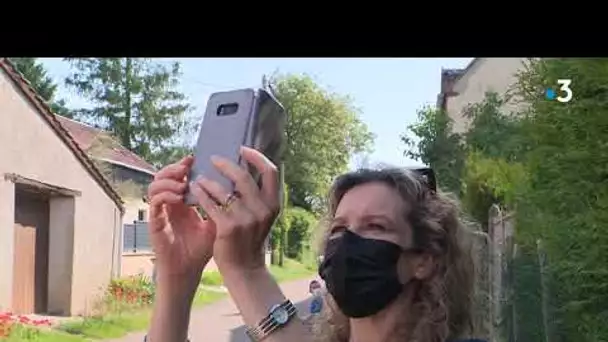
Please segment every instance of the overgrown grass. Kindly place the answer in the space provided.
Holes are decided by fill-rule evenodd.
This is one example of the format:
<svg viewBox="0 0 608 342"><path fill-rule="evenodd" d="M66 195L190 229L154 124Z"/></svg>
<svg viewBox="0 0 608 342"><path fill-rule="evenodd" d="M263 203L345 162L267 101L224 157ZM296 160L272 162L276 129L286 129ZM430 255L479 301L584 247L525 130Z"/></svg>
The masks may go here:
<svg viewBox="0 0 608 342"><path fill-rule="evenodd" d="M8 338L4 339L0 339L5 342L84 342L88 341L84 337L72 335L64 332L51 330L42 330L37 328L21 326L15 326Z"/></svg>
<svg viewBox="0 0 608 342"><path fill-rule="evenodd" d="M315 267L310 265L306 265L295 260L289 259L285 259L283 267L275 265L270 265L270 271L273 276L277 281L277 282L281 282L301 279L312 276L315 272Z"/></svg>

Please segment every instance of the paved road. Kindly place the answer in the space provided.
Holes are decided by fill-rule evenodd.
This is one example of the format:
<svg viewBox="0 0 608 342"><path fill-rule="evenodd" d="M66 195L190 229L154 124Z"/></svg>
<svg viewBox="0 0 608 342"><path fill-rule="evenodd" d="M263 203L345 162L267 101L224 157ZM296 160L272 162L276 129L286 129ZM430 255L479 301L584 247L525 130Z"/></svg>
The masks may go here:
<svg viewBox="0 0 608 342"><path fill-rule="evenodd" d="M190 337L192 342L202 341L225 342L249 342L249 339L245 336L243 323L236 307L231 299L226 299L198 309L195 309L192 313L190 323ZM308 293L309 283L313 278L295 281L282 284L281 287L286 296L292 300L296 305L301 315L307 312L310 297ZM107 340L105 342L142 342L145 332L133 333L119 339Z"/></svg>

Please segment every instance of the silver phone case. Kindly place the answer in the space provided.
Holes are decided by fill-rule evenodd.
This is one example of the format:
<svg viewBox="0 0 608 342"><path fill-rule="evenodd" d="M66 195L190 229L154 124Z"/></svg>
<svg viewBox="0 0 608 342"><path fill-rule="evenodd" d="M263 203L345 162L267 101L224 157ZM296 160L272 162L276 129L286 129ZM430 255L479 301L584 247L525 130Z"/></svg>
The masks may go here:
<svg viewBox="0 0 608 342"><path fill-rule="evenodd" d="M188 177L188 181L193 181L200 175L220 183L229 193L234 191L234 184L220 173L213 165L210 160L212 155L218 155L229 159L242 166L247 168L259 185L259 176L254 168L246 163L240 156L240 149L242 145L251 147L261 152L280 168L282 155L286 144L285 138L286 114L284 108L271 93L263 89L247 89L215 93L210 96L200 130L195 153L195 159ZM220 105L238 103L238 109L234 114L223 116L217 115ZM189 205L197 205L198 201L187 191L184 202Z"/></svg>

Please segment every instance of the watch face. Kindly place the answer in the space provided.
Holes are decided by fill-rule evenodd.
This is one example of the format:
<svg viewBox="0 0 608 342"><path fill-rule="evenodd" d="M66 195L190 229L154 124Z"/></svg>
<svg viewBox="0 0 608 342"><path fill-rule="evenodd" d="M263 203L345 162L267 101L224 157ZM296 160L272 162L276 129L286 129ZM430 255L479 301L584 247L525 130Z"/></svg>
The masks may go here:
<svg viewBox="0 0 608 342"><path fill-rule="evenodd" d="M281 325L286 323L288 321L289 317L288 313L285 309L281 307L277 307L272 311L271 315L273 319L274 319L276 323Z"/></svg>

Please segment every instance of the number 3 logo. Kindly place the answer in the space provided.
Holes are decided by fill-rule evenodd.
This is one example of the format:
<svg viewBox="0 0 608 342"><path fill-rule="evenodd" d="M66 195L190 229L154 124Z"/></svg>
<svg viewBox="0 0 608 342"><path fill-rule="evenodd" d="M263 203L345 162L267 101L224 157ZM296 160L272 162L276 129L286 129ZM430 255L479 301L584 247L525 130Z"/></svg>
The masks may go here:
<svg viewBox="0 0 608 342"><path fill-rule="evenodd" d="M556 81L561 86L559 90L564 93L565 93L565 96L560 96L555 99L560 102L565 103L569 102L572 98L573 96L573 92L570 86L572 82L570 79L560 79Z"/></svg>

